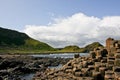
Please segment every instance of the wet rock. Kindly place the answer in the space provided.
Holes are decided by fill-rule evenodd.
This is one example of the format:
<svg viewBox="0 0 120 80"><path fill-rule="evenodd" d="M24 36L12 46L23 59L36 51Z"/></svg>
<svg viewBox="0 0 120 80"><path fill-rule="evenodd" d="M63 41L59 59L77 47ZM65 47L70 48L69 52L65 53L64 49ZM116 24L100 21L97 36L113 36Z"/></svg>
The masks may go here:
<svg viewBox="0 0 120 80"><path fill-rule="evenodd" d="M18 74L22 74L20 73L24 74L32 72L30 69L25 67L20 66L15 68L14 68L13 72L17 72Z"/></svg>
<svg viewBox="0 0 120 80"><path fill-rule="evenodd" d="M0 76L3 76L11 74L10 73L9 74L7 70L0 70Z"/></svg>
<svg viewBox="0 0 120 80"><path fill-rule="evenodd" d="M74 58L79 58L81 56L78 54L74 54Z"/></svg>
<svg viewBox="0 0 120 80"><path fill-rule="evenodd" d="M0 75L0 80L4 80L3 79Z"/></svg>
<svg viewBox="0 0 120 80"><path fill-rule="evenodd" d="M91 51L90 54L91 59L92 58L96 58L96 55L94 51Z"/></svg>

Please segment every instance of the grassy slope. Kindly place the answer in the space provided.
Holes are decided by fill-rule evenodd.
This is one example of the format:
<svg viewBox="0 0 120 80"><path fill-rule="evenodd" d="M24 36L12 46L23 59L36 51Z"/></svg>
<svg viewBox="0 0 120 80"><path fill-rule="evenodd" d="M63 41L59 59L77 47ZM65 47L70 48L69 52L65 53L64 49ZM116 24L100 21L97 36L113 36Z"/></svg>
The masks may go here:
<svg viewBox="0 0 120 80"><path fill-rule="evenodd" d="M91 51L95 48L99 47L103 47L103 45L102 45L98 42L94 42L84 47L84 51L87 52Z"/></svg>
<svg viewBox="0 0 120 80"><path fill-rule="evenodd" d="M16 52L20 53L18 52L39 52L52 51L55 49L53 48L47 44L42 42L40 42L36 40L31 38L24 33L22 33L17 31L1 28L0 29L0 52L11 52L9 53L14 52L12 53Z"/></svg>
<svg viewBox="0 0 120 80"><path fill-rule="evenodd" d="M75 45L71 46L67 46L64 48L60 50L57 51L60 52L87 52L91 51L95 48L99 47L103 47L104 46L99 43L99 42L96 42L92 43L82 48L79 48L79 47Z"/></svg>
<svg viewBox="0 0 120 80"><path fill-rule="evenodd" d="M99 42L95 42L86 46L82 48L77 47L79 46L74 45L70 46L66 46L65 48L56 50L56 49L53 48L47 44L36 40L31 38L27 35L24 33L23 33L13 30L8 29L0 28L0 52L3 53L1 52L12 53L44 53L42 52L46 53L50 52L50 53L65 52L88 52L92 50L97 47L101 47L99 46L103 47Z"/></svg>

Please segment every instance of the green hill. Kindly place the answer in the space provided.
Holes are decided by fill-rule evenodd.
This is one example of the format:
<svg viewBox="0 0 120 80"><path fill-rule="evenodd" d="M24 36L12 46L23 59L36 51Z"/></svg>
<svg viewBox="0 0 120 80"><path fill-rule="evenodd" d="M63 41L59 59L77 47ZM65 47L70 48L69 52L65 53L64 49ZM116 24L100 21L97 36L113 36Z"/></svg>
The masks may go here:
<svg viewBox="0 0 120 80"><path fill-rule="evenodd" d="M102 47L104 46L98 42L94 42L84 47L84 52L94 51L93 50L95 49L93 48Z"/></svg>
<svg viewBox="0 0 120 80"><path fill-rule="evenodd" d="M61 51L66 51L71 52L78 51L80 48L78 46L74 45L72 45L64 47Z"/></svg>
<svg viewBox="0 0 120 80"><path fill-rule="evenodd" d="M47 44L36 40L31 38L27 35L24 33L19 32L14 30L6 29L0 27L0 52L10 52L19 51L17 52L21 51L26 52L35 51L39 51L37 52L42 51L51 51L55 49L53 48Z"/></svg>
<svg viewBox="0 0 120 80"><path fill-rule="evenodd" d="M77 47L79 46L73 45L67 46L60 50L58 51L63 52L85 52L83 53L91 51L95 48L99 47L103 47L103 45L102 45L98 42L94 42L82 48Z"/></svg>
<svg viewBox="0 0 120 80"><path fill-rule="evenodd" d="M29 37L29 36L24 33L23 33L13 30L2 28L0 26L0 53L6 53L4 52L9 53L41 53L46 52L44 53L48 52L46 53L50 52L54 53L55 51L55 53L58 52L88 52L92 50L97 47L103 47L103 44L102 46L99 42L95 42L86 46L82 48L79 48L79 47L75 45L67 46L63 48L57 49L55 49L47 44L43 42L38 41Z"/></svg>

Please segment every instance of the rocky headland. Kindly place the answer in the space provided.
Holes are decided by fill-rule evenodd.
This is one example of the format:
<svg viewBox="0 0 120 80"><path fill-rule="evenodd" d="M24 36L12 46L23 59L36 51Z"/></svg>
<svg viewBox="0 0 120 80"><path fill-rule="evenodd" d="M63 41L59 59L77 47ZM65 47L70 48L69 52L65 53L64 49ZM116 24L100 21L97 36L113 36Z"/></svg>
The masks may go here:
<svg viewBox="0 0 120 80"><path fill-rule="evenodd" d="M92 50L90 53L90 56L86 57L80 57L79 55L75 55L75 58L71 60L61 68L59 69L48 69L43 73L42 73L38 71L35 75L33 79L34 80L120 80L120 40L115 40L111 38L108 38L106 41L106 48L95 48L93 52Z"/></svg>

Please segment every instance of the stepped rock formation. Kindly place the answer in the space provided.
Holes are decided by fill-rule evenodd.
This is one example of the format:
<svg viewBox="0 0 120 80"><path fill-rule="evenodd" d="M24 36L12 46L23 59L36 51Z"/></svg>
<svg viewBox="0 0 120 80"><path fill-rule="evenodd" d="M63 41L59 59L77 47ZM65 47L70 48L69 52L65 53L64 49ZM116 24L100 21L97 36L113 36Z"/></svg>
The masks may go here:
<svg viewBox="0 0 120 80"><path fill-rule="evenodd" d="M87 57L78 57L78 55L72 60L71 60L61 68L59 69L48 69L43 73L39 72L34 76L33 80L120 80L120 40L115 40L111 38L108 38L106 41L106 48L95 48L94 51L91 51L89 56Z"/></svg>

